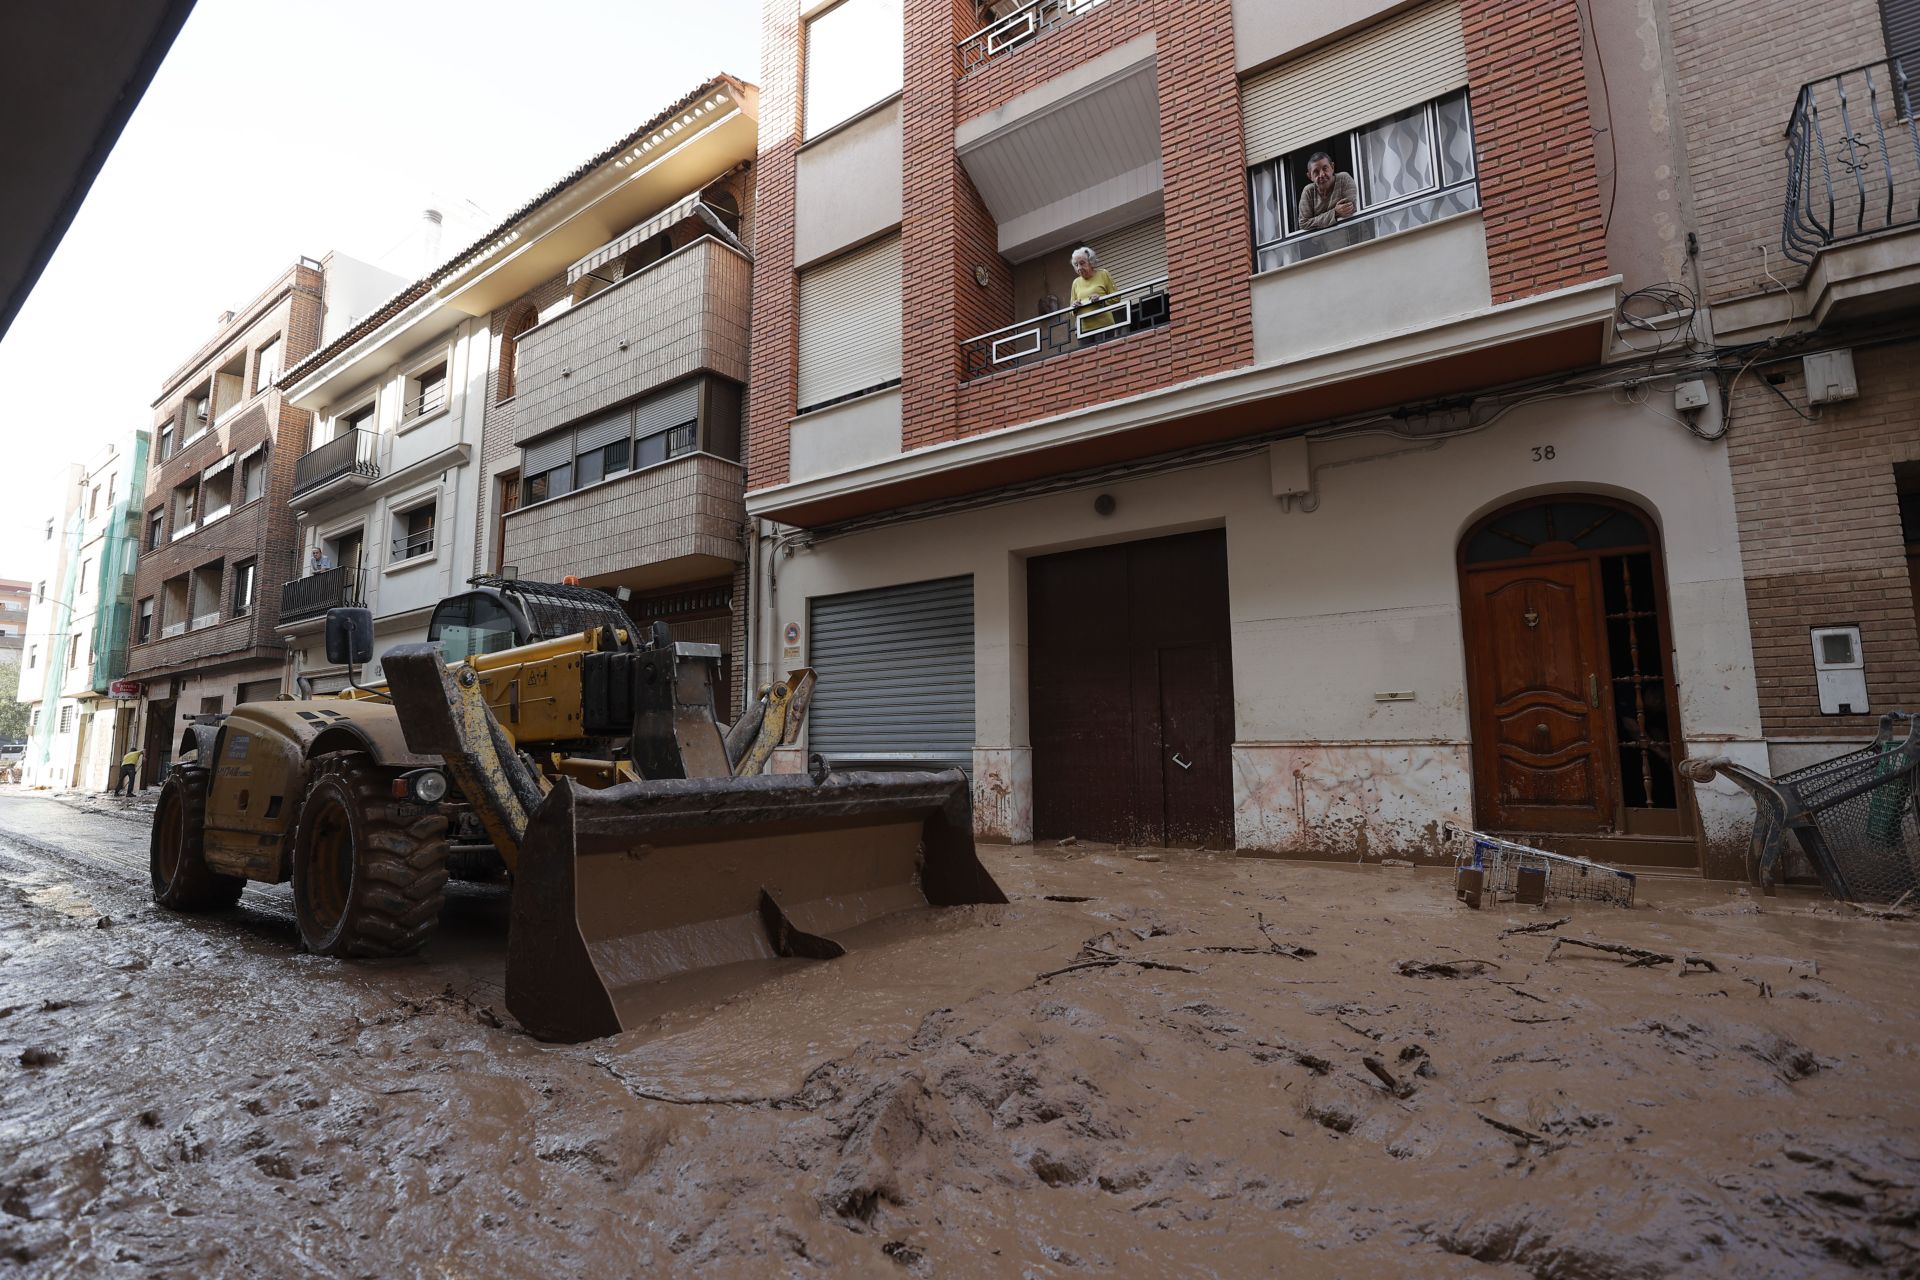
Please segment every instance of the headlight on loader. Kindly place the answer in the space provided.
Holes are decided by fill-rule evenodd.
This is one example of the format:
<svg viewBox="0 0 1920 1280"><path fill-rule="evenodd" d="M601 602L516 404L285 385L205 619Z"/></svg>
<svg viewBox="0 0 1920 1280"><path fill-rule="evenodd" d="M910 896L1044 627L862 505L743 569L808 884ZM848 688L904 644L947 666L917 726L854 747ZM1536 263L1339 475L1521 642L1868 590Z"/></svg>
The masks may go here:
<svg viewBox="0 0 1920 1280"><path fill-rule="evenodd" d="M445 798L449 790L448 779L444 773L435 769L422 769L394 778L393 793L396 798L410 799L422 804L435 804Z"/></svg>

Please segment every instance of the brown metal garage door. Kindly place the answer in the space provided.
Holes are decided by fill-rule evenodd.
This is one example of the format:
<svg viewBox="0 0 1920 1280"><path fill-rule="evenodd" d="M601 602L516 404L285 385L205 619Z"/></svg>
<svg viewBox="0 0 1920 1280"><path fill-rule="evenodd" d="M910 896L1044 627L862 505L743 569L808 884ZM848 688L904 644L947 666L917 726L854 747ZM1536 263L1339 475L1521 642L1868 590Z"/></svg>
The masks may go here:
<svg viewBox="0 0 1920 1280"><path fill-rule="evenodd" d="M1225 535L1217 530L1034 558L1028 564L1029 692L1036 839L1081 838L1119 843L1230 847L1232 842L1231 781L1232 687Z"/></svg>

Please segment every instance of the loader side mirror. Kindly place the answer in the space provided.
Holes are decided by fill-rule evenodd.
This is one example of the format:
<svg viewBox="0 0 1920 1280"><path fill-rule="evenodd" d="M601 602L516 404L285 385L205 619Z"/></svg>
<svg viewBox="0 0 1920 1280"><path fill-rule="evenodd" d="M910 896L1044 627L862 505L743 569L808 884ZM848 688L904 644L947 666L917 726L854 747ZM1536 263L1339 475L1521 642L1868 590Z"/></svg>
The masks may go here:
<svg viewBox="0 0 1920 1280"><path fill-rule="evenodd" d="M332 664L354 666L368 663L373 657L373 622L370 608L353 606L329 608L326 616L325 635L325 649L328 662Z"/></svg>

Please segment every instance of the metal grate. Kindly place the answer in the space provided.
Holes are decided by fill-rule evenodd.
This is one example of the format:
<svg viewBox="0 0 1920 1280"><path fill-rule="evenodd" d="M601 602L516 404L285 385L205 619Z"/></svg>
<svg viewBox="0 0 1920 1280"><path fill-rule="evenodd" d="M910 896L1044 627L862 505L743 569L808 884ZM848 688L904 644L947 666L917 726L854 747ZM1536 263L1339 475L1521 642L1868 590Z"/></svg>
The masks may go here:
<svg viewBox="0 0 1920 1280"><path fill-rule="evenodd" d="M572 585L539 582L482 575L469 579L469 585L496 589L520 605L536 638L543 639L576 634L595 627L632 628L631 620L619 603L604 591Z"/></svg>

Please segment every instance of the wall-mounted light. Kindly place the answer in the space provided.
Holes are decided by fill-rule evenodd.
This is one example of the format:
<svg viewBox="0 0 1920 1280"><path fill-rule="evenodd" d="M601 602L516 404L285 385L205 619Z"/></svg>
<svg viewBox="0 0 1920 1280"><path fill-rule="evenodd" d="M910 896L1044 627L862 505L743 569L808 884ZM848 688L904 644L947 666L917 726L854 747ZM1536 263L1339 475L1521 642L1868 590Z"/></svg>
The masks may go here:
<svg viewBox="0 0 1920 1280"><path fill-rule="evenodd" d="M973 274L977 285L984 288L990 284L990 274L988 268L983 265L976 265Z"/></svg>
<svg viewBox="0 0 1920 1280"><path fill-rule="evenodd" d="M1117 501L1111 494L1103 493L1094 498L1094 509L1097 514L1103 516L1110 516L1117 508Z"/></svg>

